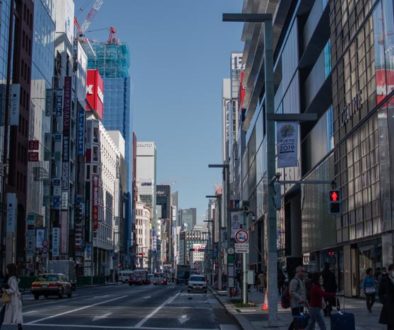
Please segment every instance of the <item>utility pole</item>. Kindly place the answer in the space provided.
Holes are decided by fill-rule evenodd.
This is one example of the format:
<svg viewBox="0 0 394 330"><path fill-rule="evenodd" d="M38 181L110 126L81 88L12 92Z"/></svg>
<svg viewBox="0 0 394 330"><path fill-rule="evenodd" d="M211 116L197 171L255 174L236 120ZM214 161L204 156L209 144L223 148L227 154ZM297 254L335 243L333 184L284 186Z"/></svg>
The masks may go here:
<svg viewBox="0 0 394 330"><path fill-rule="evenodd" d="M268 118L274 114L274 92L273 69L273 51L272 28L272 14L223 14L223 22L241 22L264 23L264 61L265 101L267 153L265 159L267 166L267 177L270 178L275 175L275 122ZM276 210L273 197L275 194L273 184L268 184L268 208L266 225L268 240L268 257L267 261L268 285L268 300L269 322L272 326L277 320L278 303L277 282L277 227Z"/></svg>

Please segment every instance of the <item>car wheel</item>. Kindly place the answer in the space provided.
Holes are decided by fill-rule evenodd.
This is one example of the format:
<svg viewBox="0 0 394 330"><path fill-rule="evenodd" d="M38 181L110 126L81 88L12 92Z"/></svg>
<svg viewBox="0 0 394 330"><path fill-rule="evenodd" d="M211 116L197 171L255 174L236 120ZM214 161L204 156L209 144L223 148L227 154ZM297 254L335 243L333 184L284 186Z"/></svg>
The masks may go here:
<svg viewBox="0 0 394 330"><path fill-rule="evenodd" d="M70 291L67 295L68 298L71 298L72 296L72 292Z"/></svg>
<svg viewBox="0 0 394 330"><path fill-rule="evenodd" d="M61 300L63 297L64 292L64 288L60 288L62 289L60 290L58 295Z"/></svg>
<svg viewBox="0 0 394 330"><path fill-rule="evenodd" d="M39 299L39 295L35 294L34 297L35 300L38 300Z"/></svg>

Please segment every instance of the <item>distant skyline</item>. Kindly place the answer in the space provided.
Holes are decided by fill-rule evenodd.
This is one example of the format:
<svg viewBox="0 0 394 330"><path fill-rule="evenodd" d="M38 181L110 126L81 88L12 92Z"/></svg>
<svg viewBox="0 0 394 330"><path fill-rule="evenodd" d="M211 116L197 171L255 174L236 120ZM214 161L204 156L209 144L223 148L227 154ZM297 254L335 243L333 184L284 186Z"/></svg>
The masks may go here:
<svg viewBox="0 0 394 330"><path fill-rule="evenodd" d="M222 163L221 128L221 111L222 79L230 77L230 52L242 52L244 44L240 41L242 30L242 23L223 23L221 19L224 12L241 12L243 0L104 0L104 4L91 25L88 37L97 40L107 40L109 26L115 26L119 40L128 44L131 54L131 105L133 113L133 127L139 141L155 141L157 148L157 184L171 184L171 191L179 191L179 208L197 208L197 220L201 223L207 209L208 201L204 196L214 193L215 185L222 182L220 169L208 169L208 163ZM87 14L87 7L92 4L93 0L76 0L76 13L81 23Z"/></svg>

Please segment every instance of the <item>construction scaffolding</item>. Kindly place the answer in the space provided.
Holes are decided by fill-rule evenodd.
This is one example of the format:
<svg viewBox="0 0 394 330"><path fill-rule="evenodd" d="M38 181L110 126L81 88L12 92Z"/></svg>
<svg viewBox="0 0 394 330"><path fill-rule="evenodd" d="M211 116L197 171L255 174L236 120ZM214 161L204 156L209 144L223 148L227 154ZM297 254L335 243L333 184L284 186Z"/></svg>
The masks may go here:
<svg viewBox="0 0 394 330"><path fill-rule="evenodd" d="M99 69L100 75L104 78L124 78L129 77L130 55L128 46L124 44L120 43L119 44L91 41L91 44L96 54L96 57L89 57L88 67L92 69Z"/></svg>

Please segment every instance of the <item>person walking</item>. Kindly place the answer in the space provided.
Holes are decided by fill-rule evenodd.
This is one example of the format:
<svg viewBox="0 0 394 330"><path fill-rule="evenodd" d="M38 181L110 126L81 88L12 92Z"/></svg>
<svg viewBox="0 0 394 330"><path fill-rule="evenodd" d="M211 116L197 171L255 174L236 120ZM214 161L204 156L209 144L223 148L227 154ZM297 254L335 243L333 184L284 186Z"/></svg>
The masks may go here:
<svg viewBox="0 0 394 330"><path fill-rule="evenodd" d="M322 273L323 283L323 287L326 293L336 293L337 289L337 284L336 280L335 275L330 269L330 265L329 263L325 263ZM328 317L331 315L332 307L336 306L336 302L335 295L330 295L330 297L325 298L326 307L324 309L324 315Z"/></svg>
<svg viewBox="0 0 394 330"><path fill-rule="evenodd" d="M372 272L372 268L368 268L366 271L366 275L363 281L363 290L365 294L366 298L366 303L367 309L371 314L372 312L372 307L375 301L376 289L376 282Z"/></svg>
<svg viewBox="0 0 394 330"><path fill-rule="evenodd" d="M330 293L323 291L320 284L321 278L321 273L313 273L311 277L311 287L310 292L309 307L310 321L308 324L307 330L315 330L315 324L316 322L321 330L326 330L326 326L321 312L322 308L323 298L328 298L335 297L335 293Z"/></svg>
<svg viewBox="0 0 394 330"><path fill-rule="evenodd" d="M5 310L3 324L6 325L17 325L17 329L20 330L22 329L23 318L22 311L22 305L21 294L18 287L17 269L15 264L8 264L6 268L8 279L7 284L2 290L3 298L3 302L5 302ZM4 295L8 297L9 301L7 303L4 299Z"/></svg>
<svg viewBox="0 0 394 330"><path fill-rule="evenodd" d="M304 282L305 272L303 265L296 268L296 273L294 277L289 283L290 305L293 318L294 317L299 315L304 312L304 307L306 303L306 291ZM288 329L291 330L295 329L294 318Z"/></svg>
<svg viewBox="0 0 394 330"><path fill-rule="evenodd" d="M383 275L379 287L379 296L381 300L383 305L379 319L379 323L387 325L387 330L394 330L394 271L394 264L391 264L388 268L388 274Z"/></svg>

